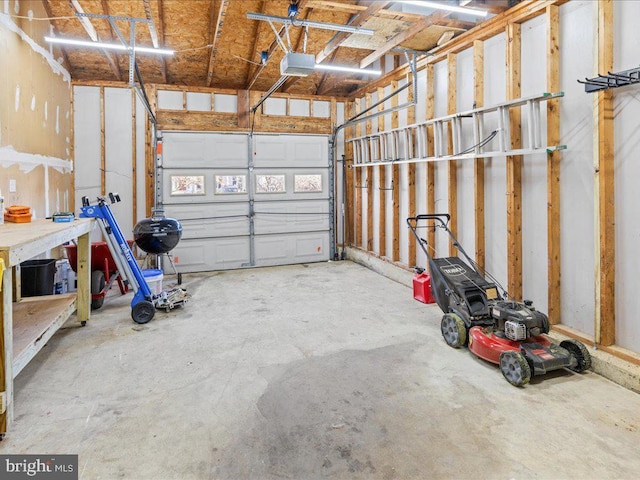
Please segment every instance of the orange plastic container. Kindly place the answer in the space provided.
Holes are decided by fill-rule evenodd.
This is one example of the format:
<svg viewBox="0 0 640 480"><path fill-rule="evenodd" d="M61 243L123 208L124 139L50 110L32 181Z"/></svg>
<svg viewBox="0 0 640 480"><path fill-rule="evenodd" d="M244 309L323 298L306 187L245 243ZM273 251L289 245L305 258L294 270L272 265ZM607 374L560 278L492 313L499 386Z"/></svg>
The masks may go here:
<svg viewBox="0 0 640 480"><path fill-rule="evenodd" d="M414 274L413 281L413 288L414 298L420 302L428 304L435 303L435 301L431 293L431 279L429 274L425 271L426 272L418 273Z"/></svg>
<svg viewBox="0 0 640 480"><path fill-rule="evenodd" d="M6 222L15 223L27 223L31 222L32 215L31 213L25 214L17 214L5 213L4 215L4 219Z"/></svg>
<svg viewBox="0 0 640 480"><path fill-rule="evenodd" d="M29 214L30 216L30 206L13 205L5 208L6 213L13 215L25 215Z"/></svg>

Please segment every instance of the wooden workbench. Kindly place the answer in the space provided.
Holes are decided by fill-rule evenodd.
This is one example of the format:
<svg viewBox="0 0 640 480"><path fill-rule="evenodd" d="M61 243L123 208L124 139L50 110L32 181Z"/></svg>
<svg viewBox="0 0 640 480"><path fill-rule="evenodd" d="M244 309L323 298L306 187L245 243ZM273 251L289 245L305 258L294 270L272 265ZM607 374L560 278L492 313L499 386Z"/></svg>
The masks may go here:
<svg viewBox="0 0 640 480"><path fill-rule="evenodd" d="M76 310L78 322L86 322L90 315L90 245L89 234L96 221L92 219L80 219L67 223L55 223L50 220L40 219L25 224L7 223L0 225L0 256L4 261L5 269L1 286L2 301L0 307L0 436L5 434L13 417L13 380L70 316ZM20 299L19 283L16 287L17 302L13 302L13 287L12 268L27 260L74 239L78 239L77 244L77 294L52 295Z"/></svg>

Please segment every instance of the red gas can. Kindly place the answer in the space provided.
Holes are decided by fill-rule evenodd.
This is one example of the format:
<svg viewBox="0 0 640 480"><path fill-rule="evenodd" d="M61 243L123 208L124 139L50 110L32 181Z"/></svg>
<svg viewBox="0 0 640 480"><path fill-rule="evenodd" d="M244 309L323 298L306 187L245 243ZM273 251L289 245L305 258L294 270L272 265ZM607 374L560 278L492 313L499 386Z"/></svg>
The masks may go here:
<svg viewBox="0 0 640 480"><path fill-rule="evenodd" d="M429 304L436 303L431 293L431 281L430 276L425 270L421 273L414 274L413 281L413 288L414 298L420 302Z"/></svg>

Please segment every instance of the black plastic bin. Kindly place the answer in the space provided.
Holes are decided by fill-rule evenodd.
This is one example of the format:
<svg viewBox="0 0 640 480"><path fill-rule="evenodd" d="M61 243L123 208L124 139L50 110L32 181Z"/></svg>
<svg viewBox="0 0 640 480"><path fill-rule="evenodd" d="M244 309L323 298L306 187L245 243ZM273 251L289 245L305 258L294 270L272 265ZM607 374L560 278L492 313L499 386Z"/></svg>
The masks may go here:
<svg viewBox="0 0 640 480"><path fill-rule="evenodd" d="M21 297L28 297L46 295L52 295L54 292L54 285L56 269L56 259L41 259L39 260L29 260L21 263Z"/></svg>

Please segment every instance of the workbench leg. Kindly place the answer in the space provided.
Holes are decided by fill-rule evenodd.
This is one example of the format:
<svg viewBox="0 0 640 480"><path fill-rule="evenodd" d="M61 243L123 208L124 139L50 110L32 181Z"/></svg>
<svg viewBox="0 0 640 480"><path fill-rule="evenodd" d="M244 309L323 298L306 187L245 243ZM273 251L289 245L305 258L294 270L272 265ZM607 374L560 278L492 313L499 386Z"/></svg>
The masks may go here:
<svg viewBox="0 0 640 480"><path fill-rule="evenodd" d="M77 319L81 322L86 322L90 316L91 290L90 279L91 281L91 254L89 233L78 237L77 252Z"/></svg>
<svg viewBox="0 0 640 480"><path fill-rule="evenodd" d="M7 432L9 425L13 418L13 320L12 292L13 282L11 268L7 266L7 270L4 273L1 288L0 317L2 320L0 334L0 389L1 393L0 420L0 435L4 435ZM5 258L5 265L9 265L8 258Z"/></svg>

